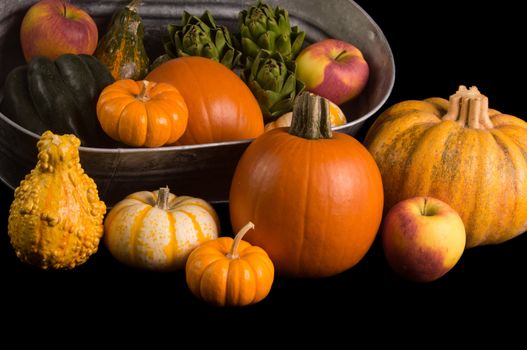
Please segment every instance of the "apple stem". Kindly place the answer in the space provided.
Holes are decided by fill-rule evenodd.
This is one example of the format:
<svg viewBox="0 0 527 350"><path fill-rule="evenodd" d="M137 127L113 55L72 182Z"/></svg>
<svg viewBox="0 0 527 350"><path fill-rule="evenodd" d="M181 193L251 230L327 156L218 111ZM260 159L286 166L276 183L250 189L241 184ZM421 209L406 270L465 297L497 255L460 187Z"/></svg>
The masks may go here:
<svg viewBox="0 0 527 350"><path fill-rule="evenodd" d="M347 53L347 52L348 51L344 50L340 52L335 58L336 61L338 61L341 57Z"/></svg>
<svg viewBox="0 0 527 350"><path fill-rule="evenodd" d="M450 96L448 109L447 113L443 116L442 120L452 120L464 127L467 126L473 129L491 129L494 127L489 115L488 98L480 93L477 87L473 86L468 89L463 85L458 88L456 93Z"/></svg>
<svg viewBox="0 0 527 350"><path fill-rule="evenodd" d="M424 199L424 205L421 213L423 216L427 216L427 205L428 199L426 196Z"/></svg>
<svg viewBox="0 0 527 350"><path fill-rule="evenodd" d="M63 16L66 17L67 17L67 8L66 1L64 0L62 1L63 9Z"/></svg>
<svg viewBox="0 0 527 350"><path fill-rule="evenodd" d="M226 256L230 259L237 259L239 258L238 249L239 244L243 237L250 229L254 229L255 225L251 222L249 221L235 236L231 250Z"/></svg>
<svg viewBox="0 0 527 350"><path fill-rule="evenodd" d="M331 139L332 137L331 125L329 107L329 101L322 97L309 92L303 92L296 98L293 109L293 114L289 134L311 140L322 139Z"/></svg>

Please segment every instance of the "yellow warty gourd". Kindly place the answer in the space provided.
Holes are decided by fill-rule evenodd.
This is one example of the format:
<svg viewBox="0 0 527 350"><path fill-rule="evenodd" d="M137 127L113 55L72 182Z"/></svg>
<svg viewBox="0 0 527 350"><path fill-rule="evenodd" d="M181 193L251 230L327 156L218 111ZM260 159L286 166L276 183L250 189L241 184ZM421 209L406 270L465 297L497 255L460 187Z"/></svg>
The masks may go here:
<svg viewBox="0 0 527 350"><path fill-rule="evenodd" d="M39 151L37 165L25 178L15 192L15 197L10 209L8 224L8 233L19 260L43 268L64 269L73 268L85 262L96 251L103 232L103 219L106 209L105 203L99 200L97 188L93 180L85 174L80 164L78 149L80 145L79 139L72 135L56 135L49 131L45 131L37 145Z"/></svg>

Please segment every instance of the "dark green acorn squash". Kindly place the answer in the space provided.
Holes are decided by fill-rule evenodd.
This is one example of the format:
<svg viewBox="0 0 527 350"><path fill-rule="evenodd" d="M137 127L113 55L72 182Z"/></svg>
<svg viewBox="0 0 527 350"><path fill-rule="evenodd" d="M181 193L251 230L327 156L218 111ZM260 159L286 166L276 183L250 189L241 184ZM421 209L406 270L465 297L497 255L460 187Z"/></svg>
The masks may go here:
<svg viewBox="0 0 527 350"><path fill-rule="evenodd" d="M114 13L110 22L109 28L107 32L99 41L96 51L94 55L103 63L107 66L110 72L115 79L126 79L141 80L148 73L149 61L143 42L144 32L144 27L141 18L137 12L137 8L143 0L134 0L122 9Z"/></svg>
<svg viewBox="0 0 527 350"><path fill-rule="evenodd" d="M102 131L96 113L96 105L98 97L104 87L115 81L105 66L92 56L84 55L64 54L54 61L44 57L36 57L28 65L16 68L7 76L4 88L4 98L0 107L0 111L17 124L39 135L48 130L61 134L75 134L81 141L84 146L109 147L116 144Z"/></svg>

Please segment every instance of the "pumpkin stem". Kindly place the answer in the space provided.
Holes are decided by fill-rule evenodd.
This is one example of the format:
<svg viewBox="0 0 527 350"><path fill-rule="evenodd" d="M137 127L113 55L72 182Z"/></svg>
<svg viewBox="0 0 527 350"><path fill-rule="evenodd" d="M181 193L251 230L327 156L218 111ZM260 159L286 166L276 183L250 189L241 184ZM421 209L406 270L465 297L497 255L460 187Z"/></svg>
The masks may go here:
<svg viewBox="0 0 527 350"><path fill-rule="evenodd" d="M155 206L156 207L162 210L167 210L168 206L168 201L170 193L169 187L165 185L165 187L159 189L158 193L158 197Z"/></svg>
<svg viewBox="0 0 527 350"><path fill-rule="evenodd" d="M255 225L251 222L248 222L236 235L234 239L232 247L230 253L226 256L230 259L237 259L239 258L238 249L239 244L243 237L250 229L254 229Z"/></svg>
<svg viewBox="0 0 527 350"><path fill-rule="evenodd" d="M488 98L480 93L477 87L473 86L469 89L462 85L461 85L456 93L450 96L448 112L444 115L442 119L455 121L464 127L467 126L474 129L490 129L494 127L490 119L488 111Z"/></svg>
<svg viewBox="0 0 527 350"><path fill-rule="evenodd" d="M150 83L149 81L143 80L141 82L141 89L140 93L136 96L137 99L143 102L149 101L150 99L150 97L148 95L148 87Z"/></svg>
<svg viewBox="0 0 527 350"><path fill-rule="evenodd" d="M291 125L289 132L292 135L312 140L321 139L331 139L332 137L331 124L329 106L329 101L322 97L309 92L303 92L296 98L293 109L293 113Z"/></svg>

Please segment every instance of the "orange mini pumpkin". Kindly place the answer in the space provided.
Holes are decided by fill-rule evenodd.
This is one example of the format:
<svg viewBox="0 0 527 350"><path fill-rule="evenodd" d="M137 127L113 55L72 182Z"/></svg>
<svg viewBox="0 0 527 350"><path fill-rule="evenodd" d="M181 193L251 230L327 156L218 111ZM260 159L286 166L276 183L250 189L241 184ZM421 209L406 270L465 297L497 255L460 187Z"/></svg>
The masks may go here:
<svg viewBox="0 0 527 350"><path fill-rule="evenodd" d="M175 143L183 134L187 126L188 118L188 110L184 99L176 88L166 83L157 83L146 81L135 81L127 79L117 81L104 89L99 97L97 105L97 115L102 128L111 138L134 147L158 147Z"/></svg>
<svg viewBox="0 0 527 350"><path fill-rule="evenodd" d="M192 56L173 59L161 65L152 71L145 79L152 81L170 83L180 91L184 98L189 110L189 123L186 131L178 142L182 144L197 144L226 141L230 141L255 138L264 132L264 127L262 114L259 105L249 89L237 75L223 65L210 59Z"/></svg>
<svg viewBox="0 0 527 350"><path fill-rule="evenodd" d="M230 192L230 207L231 221L235 231L248 221L254 222L257 228L247 235L247 241L260 246L268 252L279 273L297 277L321 277L333 275L352 267L366 254L374 239L381 221L383 206L383 191L380 173L373 158L361 144L349 135L331 131L328 101L320 96L305 93L298 96L293 110L293 122L290 128L280 128L267 132L255 140L244 153L235 171Z"/></svg>
<svg viewBox="0 0 527 350"><path fill-rule="evenodd" d="M203 243L190 254L186 266L186 281L192 293L205 301L218 306L242 306L259 302L267 296L271 288L274 277L274 265L265 251L242 240L243 236L250 230L254 228L254 224L250 221L238 233L235 238L223 237Z"/></svg>

